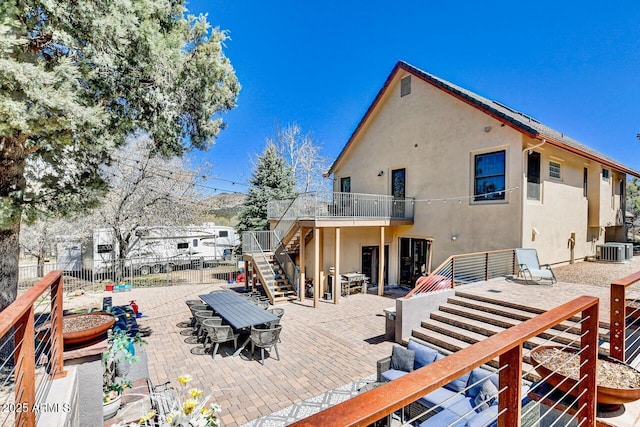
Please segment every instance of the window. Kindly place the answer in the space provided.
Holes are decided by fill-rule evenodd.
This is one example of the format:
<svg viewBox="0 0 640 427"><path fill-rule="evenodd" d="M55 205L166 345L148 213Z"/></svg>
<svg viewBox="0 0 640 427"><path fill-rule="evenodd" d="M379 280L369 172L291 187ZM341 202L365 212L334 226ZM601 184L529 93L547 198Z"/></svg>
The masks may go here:
<svg viewBox="0 0 640 427"><path fill-rule="evenodd" d="M226 230L223 230L219 231L219 237L226 237L224 238L228 237L228 231Z"/></svg>
<svg viewBox="0 0 640 427"><path fill-rule="evenodd" d="M531 200L540 200L540 166L541 162L540 157L540 153L531 151L528 155L527 160L527 198Z"/></svg>
<svg viewBox="0 0 640 427"><path fill-rule="evenodd" d="M505 200L505 150L494 152L475 155L474 162L474 201L495 200Z"/></svg>
<svg viewBox="0 0 640 427"><path fill-rule="evenodd" d="M609 179L609 170L603 168L602 171L602 178L604 181L608 181Z"/></svg>
<svg viewBox="0 0 640 427"><path fill-rule="evenodd" d="M411 75L404 77L401 80L401 91L400 96L403 97L410 94L411 92Z"/></svg>
<svg viewBox="0 0 640 427"><path fill-rule="evenodd" d="M97 246L97 253L108 253L113 252L113 245L109 244L100 244L98 245Z"/></svg>
<svg viewBox="0 0 640 427"><path fill-rule="evenodd" d="M559 163L551 161L549 163L549 174L550 178L561 179L561 167L560 163Z"/></svg>
<svg viewBox="0 0 640 427"><path fill-rule="evenodd" d="M198 239L193 239L192 244L193 247L198 247Z"/></svg>
<svg viewBox="0 0 640 427"><path fill-rule="evenodd" d="M188 242L184 242L182 243L178 243L177 245L177 249L187 249L189 248L189 244Z"/></svg>
<svg viewBox="0 0 640 427"><path fill-rule="evenodd" d="M585 167L583 170L583 195L585 198L588 197L588 168Z"/></svg>
<svg viewBox="0 0 640 427"><path fill-rule="evenodd" d="M343 192L347 193L351 192L350 177L345 177L340 179L340 191Z"/></svg>

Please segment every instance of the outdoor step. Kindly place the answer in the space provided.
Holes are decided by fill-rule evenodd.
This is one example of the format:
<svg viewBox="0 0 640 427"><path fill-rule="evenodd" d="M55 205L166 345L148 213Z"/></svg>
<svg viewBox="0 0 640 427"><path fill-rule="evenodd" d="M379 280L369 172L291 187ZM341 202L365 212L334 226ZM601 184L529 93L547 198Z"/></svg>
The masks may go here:
<svg viewBox="0 0 640 427"><path fill-rule="evenodd" d="M491 304L515 309L524 312L532 313L535 315L542 314L548 310L527 306L509 301L505 301L498 299L482 295L478 295L462 291L456 291L455 295L462 298L485 302ZM574 316L568 319L570 322L578 322L581 320L580 316ZM600 327L608 330L609 324L600 320Z"/></svg>
<svg viewBox="0 0 640 427"><path fill-rule="evenodd" d="M412 338L418 338L418 340L428 343L430 347L434 348L445 354L445 350L449 353L457 352L472 345L471 344L431 330L423 328L417 328L412 331ZM523 348L523 360L522 367L523 377L529 381L534 382L540 380L540 377L530 363L529 350ZM497 358L487 362L486 364L494 368L498 369L500 365Z"/></svg>
<svg viewBox="0 0 640 427"><path fill-rule="evenodd" d="M506 329L521 323L521 321L485 311L478 310L444 303L440 306L438 311L431 313L431 317L444 322L450 322L456 326L469 328L469 329L486 335L489 334L481 330L485 328L491 331L498 331ZM569 344L578 337L581 333L579 326L573 326L569 329L563 328L563 332L558 331L553 333L545 332L538 335L540 338L549 339L556 337L555 341ZM608 330L600 329L599 332L601 342L609 342ZM565 325L568 327L572 325Z"/></svg>
<svg viewBox="0 0 640 427"><path fill-rule="evenodd" d="M471 331L464 326L454 326L450 323L445 323L431 319L422 321L422 327L431 330L438 332L444 335L448 335L458 340L466 342L470 344L474 344L485 339L490 336L503 331L505 329L494 327L493 331L488 328L483 329L489 334ZM553 342L536 336L531 338L522 344L524 348L532 349L542 345L567 344L576 343L575 339L564 337L559 338Z"/></svg>
<svg viewBox="0 0 640 427"><path fill-rule="evenodd" d="M509 307L501 305L499 301L492 303L455 296L448 298L447 303L450 305L465 307L465 310L470 309L481 311L521 321L529 320L537 315L529 311ZM552 328L559 331L563 331L570 327L573 333L578 333L580 326L575 324L570 321L565 321ZM608 340L605 330L601 329L600 332L602 338Z"/></svg>

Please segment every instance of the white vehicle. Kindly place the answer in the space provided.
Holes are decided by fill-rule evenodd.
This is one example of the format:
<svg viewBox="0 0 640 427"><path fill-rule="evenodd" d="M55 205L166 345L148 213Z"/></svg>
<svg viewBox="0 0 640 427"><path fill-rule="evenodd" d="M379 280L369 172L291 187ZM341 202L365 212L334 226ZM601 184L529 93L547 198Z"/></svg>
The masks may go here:
<svg viewBox="0 0 640 427"><path fill-rule="evenodd" d="M139 229L131 241L124 262L124 267L138 272L142 274L158 273L182 267L196 265L202 265L227 258L240 243L238 235L233 227L217 226L212 223L205 223L201 225L179 226L152 226ZM92 245L93 259L92 266L94 273L100 274L112 270L118 258L119 250L118 243L112 230L108 228L94 229Z"/></svg>

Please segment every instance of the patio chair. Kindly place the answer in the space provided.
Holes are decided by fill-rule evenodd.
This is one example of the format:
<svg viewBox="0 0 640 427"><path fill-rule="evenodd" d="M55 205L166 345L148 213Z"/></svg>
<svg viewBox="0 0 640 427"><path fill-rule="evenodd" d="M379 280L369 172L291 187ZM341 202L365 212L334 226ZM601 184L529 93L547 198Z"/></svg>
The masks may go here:
<svg viewBox="0 0 640 427"><path fill-rule="evenodd" d="M209 341L209 329L214 326L218 326L222 325L223 320L221 317L217 317L208 317L201 320L202 333L203 339L203 348L206 352L207 344Z"/></svg>
<svg viewBox="0 0 640 427"><path fill-rule="evenodd" d="M261 352L261 364L264 365L264 349L274 347L278 361L279 359L279 355L277 345L282 327L281 325L277 325L276 327L267 329L259 329L252 326L250 333L252 359L254 352L254 346L260 347Z"/></svg>
<svg viewBox="0 0 640 427"><path fill-rule="evenodd" d="M211 308L207 305L201 302L198 304L188 304L188 306L190 310L192 315L191 322L191 326L194 330L195 332L196 328L196 323L195 312L205 310L211 310Z"/></svg>
<svg viewBox="0 0 640 427"><path fill-rule="evenodd" d="M518 277L524 279L526 284L532 283L537 284L544 280L550 281L550 285L556 284L557 280L549 264L546 264L541 267L538 257L536 249L532 248L516 248L516 258L518 266Z"/></svg>
<svg viewBox="0 0 640 427"><path fill-rule="evenodd" d="M195 312L196 324L196 334L198 338L199 341L204 334L204 329L202 326L202 321L208 318L211 318L215 316L215 314L212 310L208 309L210 310L203 310L197 311Z"/></svg>
<svg viewBox="0 0 640 427"><path fill-rule="evenodd" d="M215 342L215 346L212 352L212 359L215 359L220 343L228 342L233 340L234 344L234 349L238 348L237 347L237 340L239 336L233 329L230 325L214 325L209 322L207 320L203 321L209 323L206 327L207 331L206 341L208 341L213 345Z"/></svg>

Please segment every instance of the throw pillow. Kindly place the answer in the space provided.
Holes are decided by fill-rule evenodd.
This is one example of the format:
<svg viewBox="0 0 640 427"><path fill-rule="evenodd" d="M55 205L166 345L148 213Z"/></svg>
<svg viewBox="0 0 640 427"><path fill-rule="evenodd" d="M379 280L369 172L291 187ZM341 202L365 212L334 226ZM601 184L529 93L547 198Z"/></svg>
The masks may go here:
<svg viewBox="0 0 640 427"><path fill-rule="evenodd" d="M406 348L394 345L392 350L391 363L391 368L407 372L412 372L414 367L415 351L406 349Z"/></svg>
<svg viewBox="0 0 640 427"><path fill-rule="evenodd" d="M487 409L494 404L498 397L498 390L494 384L488 380L483 382L481 387L479 391L474 400L474 406L477 412L480 412Z"/></svg>

